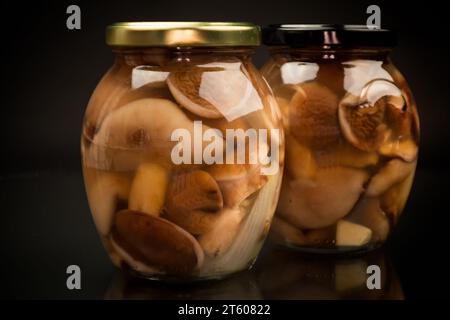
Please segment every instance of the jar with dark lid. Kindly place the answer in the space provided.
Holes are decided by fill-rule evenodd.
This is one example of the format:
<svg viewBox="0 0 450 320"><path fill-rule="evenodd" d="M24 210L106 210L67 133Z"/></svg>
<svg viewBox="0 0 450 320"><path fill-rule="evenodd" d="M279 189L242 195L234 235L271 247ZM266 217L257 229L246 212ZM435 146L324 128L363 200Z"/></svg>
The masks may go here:
<svg viewBox="0 0 450 320"><path fill-rule="evenodd" d="M251 61L252 49L260 43L260 28L248 23L169 22L133 22L115 24L107 28L106 39L116 56L114 64L99 83L90 100L84 118L81 143L83 171L89 203L97 229L114 264L132 271L136 275L153 279L183 281L217 278L251 267L268 232L279 194L282 173L283 141L281 122L275 100L269 88Z"/></svg>
<svg viewBox="0 0 450 320"><path fill-rule="evenodd" d="M263 30L263 41L270 49L270 58L261 70L272 89L280 107L286 139L286 167L278 206L272 229L273 238L285 245L306 251L335 253L353 251L365 251L384 243L398 220L407 200L412 183L416 166L419 140L419 121L414 99L406 81L391 60L389 56L396 43L395 33L385 29L370 29L365 26L339 25L306 25L285 24L269 26Z"/></svg>

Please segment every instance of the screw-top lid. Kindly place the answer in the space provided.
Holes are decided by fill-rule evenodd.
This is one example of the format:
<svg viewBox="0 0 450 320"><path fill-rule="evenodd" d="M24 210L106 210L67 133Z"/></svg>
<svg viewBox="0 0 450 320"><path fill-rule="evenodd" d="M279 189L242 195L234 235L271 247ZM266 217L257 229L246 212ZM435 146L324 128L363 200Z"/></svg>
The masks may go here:
<svg viewBox="0 0 450 320"><path fill-rule="evenodd" d="M278 24L266 26L263 30L263 43L269 46L288 46L298 48L312 46L360 47L394 47L397 43L397 37L394 31L383 29L370 28L364 25L345 25L323 24Z"/></svg>
<svg viewBox="0 0 450 320"><path fill-rule="evenodd" d="M252 23L236 22L122 22L108 26L106 30L106 43L111 46L152 47L176 47L180 46L203 47L226 46L256 46L260 45L260 27Z"/></svg>

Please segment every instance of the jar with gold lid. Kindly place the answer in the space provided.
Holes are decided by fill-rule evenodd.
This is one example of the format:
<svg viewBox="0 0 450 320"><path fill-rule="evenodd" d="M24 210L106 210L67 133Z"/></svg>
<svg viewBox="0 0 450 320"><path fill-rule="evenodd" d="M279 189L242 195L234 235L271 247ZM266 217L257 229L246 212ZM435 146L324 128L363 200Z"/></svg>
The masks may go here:
<svg viewBox="0 0 450 320"><path fill-rule="evenodd" d="M406 202L412 184L417 161L419 137L419 121L415 103L408 84L390 58L390 54L396 42L395 33L385 29L372 29L365 26L337 25L272 25L263 30L263 42L269 46L270 58L261 70L272 89L280 106L286 138L286 166L280 198L272 231L275 239L282 244L305 251L338 253L352 251L365 251L384 243L397 222Z"/></svg>
<svg viewBox="0 0 450 320"><path fill-rule="evenodd" d="M217 278L251 267L268 232L278 198L282 175L283 137L279 113L270 90L251 61L253 50L260 42L260 28L248 23L156 22L115 23L107 28L106 41L116 55L114 64L97 86L86 109L81 139L82 161L87 195L94 220L105 247L116 266L126 268L136 275L152 279L183 281Z"/></svg>

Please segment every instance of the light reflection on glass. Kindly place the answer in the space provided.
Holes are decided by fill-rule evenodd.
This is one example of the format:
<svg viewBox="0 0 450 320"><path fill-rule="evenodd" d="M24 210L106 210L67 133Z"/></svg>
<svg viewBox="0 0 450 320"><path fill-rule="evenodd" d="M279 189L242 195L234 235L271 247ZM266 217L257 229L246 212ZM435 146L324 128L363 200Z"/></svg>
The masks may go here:
<svg viewBox="0 0 450 320"><path fill-rule="evenodd" d="M132 73L131 81L132 89L136 89L148 84L156 82L164 82L168 76L169 72L165 72L153 69L155 68L151 66L143 66L145 65L133 68Z"/></svg>
<svg viewBox="0 0 450 320"><path fill-rule="evenodd" d="M317 63L299 62L287 62L281 66L281 76L284 84L299 84L311 80L315 79L319 70L319 67Z"/></svg>
<svg viewBox="0 0 450 320"><path fill-rule="evenodd" d="M375 79L382 79L390 81L394 81L393 80L392 76L382 67L383 61L367 60L351 60L343 63L344 69L344 89L350 93L356 96L360 95L364 86L371 81Z"/></svg>

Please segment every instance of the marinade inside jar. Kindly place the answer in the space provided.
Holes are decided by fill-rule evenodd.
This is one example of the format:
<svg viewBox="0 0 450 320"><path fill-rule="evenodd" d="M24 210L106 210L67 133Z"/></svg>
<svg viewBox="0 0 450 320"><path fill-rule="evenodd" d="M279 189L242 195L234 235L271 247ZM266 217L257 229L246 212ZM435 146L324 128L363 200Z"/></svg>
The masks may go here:
<svg viewBox="0 0 450 320"><path fill-rule="evenodd" d="M240 61L226 58L213 61L195 61L181 65L176 63L156 67L142 66L133 68L131 82L107 76L87 112L82 139L83 169L90 206L97 227L114 263L118 266L126 266L145 277L164 278L216 277L243 269L253 262L265 237L276 205L282 170L273 175L264 175L262 169L268 165L259 160L249 161L256 153L274 153L273 146L282 150L282 140L273 145L270 138L264 143L258 142L256 151L248 142L242 150L245 162L206 163L204 158L199 161L195 152L196 142L203 153L214 140L221 139L225 161L230 144L226 144L227 130L269 129L277 126L268 97L261 93ZM209 140L194 140L199 131L203 134L210 132ZM177 141L173 140L174 132L189 133ZM181 141L186 148L182 153L176 147ZM234 149L237 158L238 148L236 143ZM219 157L216 148L212 155ZM178 164L179 159L189 160ZM193 141L183 141L186 137Z"/></svg>
<svg viewBox="0 0 450 320"><path fill-rule="evenodd" d="M278 72L268 75L281 111L286 138L286 165L277 213L273 223L273 236L277 241L297 248L331 250L340 249L344 251L376 246L385 241L404 206L412 183L417 160L419 132L417 114L405 83L392 78L379 61L363 60L316 62L282 62Z"/></svg>

